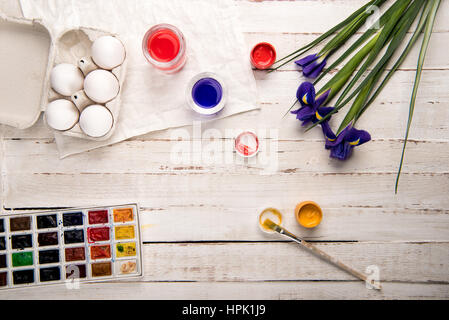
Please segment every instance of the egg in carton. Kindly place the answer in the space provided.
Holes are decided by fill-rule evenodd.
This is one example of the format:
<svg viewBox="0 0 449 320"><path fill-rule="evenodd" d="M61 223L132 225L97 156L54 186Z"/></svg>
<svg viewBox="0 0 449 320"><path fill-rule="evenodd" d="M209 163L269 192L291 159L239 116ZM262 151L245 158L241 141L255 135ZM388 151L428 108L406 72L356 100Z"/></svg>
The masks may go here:
<svg viewBox="0 0 449 320"><path fill-rule="evenodd" d="M8 62L0 64L0 72L5 75L0 82L0 123L23 129L30 127L37 121L41 112L45 111L45 121L51 123L58 133L65 135L92 140L106 140L112 135L119 115L121 102L121 90L125 78L127 61L124 42L116 35L103 30L83 27L65 30L56 37L38 18L33 20L3 15L0 11L0 59ZM85 127L97 124L106 113L109 114L110 125L106 134L99 135L97 130L91 135L86 134L86 128L81 129L79 120L83 120L83 114L88 114ZM110 64L114 57L109 55L104 56L96 61L92 58L102 49L117 45L117 42L123 46L123 55L121 63ZM105 90L101 88L105 77L114 83L115 91L109 99L104 96ZM66 121L55 125L54 120L61 120L61 116ZM87 82L89 88L84 87L87 78L93 78ZM56 66L62 66L58 72L54 72ZM49 119L48 114L53 112L54 117ZM63 86L76 92L65 91ZM69 84L61 82L68 79ZM92 46L96 42L101 45ZM67 126L71 120L73 125Z"/></svg>
<svg viewBox="0 0 449 320"><path fill-rule="evenodd" d="M80 28L67 30L57 38L54 62L49 80L50 84L48 98L49 107L52 102L62 99L71 100L79 111L79 120L69 129L58 130L64 135L93 140L106 140L113 134L119 114L121 102L121 91L125 77L127 59L126 52L123 42L118 36L98 29L81 27ZM68 87L62 89L68 89L68 91L61 90L58 85L67 81ZM72 69L79 68L77 75L75 70L69 71L69 66L77 66ZM48 109L46 115L46 121L49 125ZM62 72L53 72L62 67ZM123 51L113 49L121 49L117 46L122 46ZM81 84L78 79L84 78ZM49 127L60 129L53 125Z"/></svg>

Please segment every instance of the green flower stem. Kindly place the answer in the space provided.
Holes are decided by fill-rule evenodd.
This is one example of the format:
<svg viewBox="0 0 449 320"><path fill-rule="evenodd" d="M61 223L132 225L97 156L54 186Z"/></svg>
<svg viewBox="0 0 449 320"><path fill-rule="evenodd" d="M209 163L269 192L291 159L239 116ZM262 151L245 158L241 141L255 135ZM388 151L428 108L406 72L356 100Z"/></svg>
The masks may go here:
<svg viewBox="0 0 449 320"><path fill-rule="evenodd" d="M352 57L341 70L318 91L317 96L321 95L328 90L331 89L331 91L328 97L324 103L331 100L341 89L350 77L357 67L370 52L376 43L377 40L380 35L379 31L359 52Z"/></svg>
<svg viewBox="0 0 449 320"><path fill-rule="evenodd" d="M421 0L416 0L406 11L401 17L397 16L392 27L388 27L390 32L388 38L386 39L385 29L381 29L379 38L370 55L365 63L339 98L333 110L319 121L307 129L308 130L328 119L331 115L335 113L348 103L349 101L365 87L372 77L376 77L376 81L380 77L379 73L383 70L395 51L402 41L405 36L407 31L413 22L424 2ZM366 71L368 59L370 59L372 52L376 50L380 52L378 45L381 41L385 46L390 37L392 39L385 54L372 70L344 102L340 103L339 102L344 94L348 92L348 88L351 84L355 84L354 80L363 68ZM394 4L400 3L400 0Z"/></svg>
<svg viewBox="0 0 449 320"><path fill-rule="evenodd" d="M382 82L360 111L355 118L359 118L374 101L388 82L395 72L400 66L405 59L412 48L418 39L420 35L426 24L427 18L432 6L432 2L428 1L426 6L422 13L419 21L413 34L406 47L400 56L385 77Z"/></svg>
<svg viewBox="0 0 449 320"><path fill-rule="evenodd" d="M349 49L344 52L339 58L322 72L318 78L314 82L314 86L330 71L334 69L350 55L354 51L362 44L374 34L375 32L383 27L387 21L389 21L396 8L395 6L391 6L382 14L380 18L375 21L365 33L361 36L351 45Z"/></svg>
<svg viewBox="0 0 449 320"><path fill-rule="evenodd" d="M316 95L316 99L317 99L328 90L331 89L327 99L323 103L323 104L332 99L340 90L344 85L356 68L360 63L367 55L375 44L380 34L379 31L353 58L324 86L318 91ZM282 118L294 107L298 100L296 99L294 103L285 113Z"/></svg>
<svg viewBox="0 0 449 320"><path fill-rule="evenodd" d="M360 21L364 22L371 13L366 12L368 8L372 6L376 6L380 7L386 0L372 0L360 8L343 21L335 26L313 41L288 55L276 61L275 65L286 59L290 58L290 59L275 67L270 69L268 72L274 71L288 63L294 60L314 47L333 34L339 30L350 24L354 23L354 21ZM336 37L340 36L338 33ZM357 29L353 32L357 31L358 27ZM359 26L361 26L361 22Z"/></svg>
<svg viewBox="0 0 449 320"><path fill-rule="evenodd" d="M392 39L385 54L377 65L373 69L361 85L356 89L360 90L358 95L339 128L337 134L347 126L359 113L364 106L375 85L385 69L386 65L404 38L406 34L417 15L423 4L423 1L415 1L407 10L407 11L397 24L392 32Z"/></svg>
<svg viewBox="0 0 449 320"><path fill-rule="evenodd" d="M343 45L361 26L366 20L369 15L365 12L361 14L349 24L344 27L334 38L329 41L319 53L319 55L328 55Z"/></svg>
<svg viewBox="0 0 449 320"><path fill-rule="evenodd" d="M370 96L371 92L372 92L373 88L383 73L383 70L379 70L360 91L353 103L350 109L343 120L338 129L336 135L338 135L348 125L351 123L354 127L358 119L358 115L360 111L366 104L366 102Z"/></svg>
<svg viewBox="0 0 449 320"><path fill-rule="evenodd" d="M370 92L370 87L373 85L374 79L373 77L368 84L360 91L353 103L350 109L346 115L340 126L337 131L336 135L338 135L355 117L357 113L363 106Z"/></svg>
<svg viewBox="0 0 449 320"><path fill-rule="evenodd" d="M441 0L430 0L432 3L432 7L427 19L424 34L423 40L418 60L416 75L409 108L409 113L403 147L395 185L395 193L397 193L398 189L399 180L402 169L405 154L405 150L409 134L411 124L413 116L416 98L421 76L424 62L430 40L435 19Z"/></svg>
<svg viewBox="0 0 449 320"><path fill-rule="evenodd" d="M340 106L340 104L343 100L360 78L367 69L374 61L377 56L385 45L393 29L411 1L412 0L399 0L393 4L394 12L389 20L382 29L378 40L370 53L370 54L365 62L359 70L354 77L346 87L335 103L336 107ZM353 95L354 96L357 92L354 92Z"/></svg>

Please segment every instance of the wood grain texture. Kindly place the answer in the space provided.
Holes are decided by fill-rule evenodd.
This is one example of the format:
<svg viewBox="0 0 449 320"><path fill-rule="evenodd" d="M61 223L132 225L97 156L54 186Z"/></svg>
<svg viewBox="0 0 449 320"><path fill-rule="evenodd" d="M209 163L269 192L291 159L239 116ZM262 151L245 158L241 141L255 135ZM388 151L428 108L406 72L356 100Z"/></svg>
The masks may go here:
<svg viewBox="0 0 449 320"><path fill-rule="evenodd" d="M136 281L81 284L80 290L67 290L64 286L0 292L0 299L52 299L56 298L86 299L296 299L449 299L449 197L449 63L445 47L449 39L449 1L442 1L425 64L398 195L394 195L394 182L404 135L418 47L413 50L370 109L358 122L359 127L371 133L374 140L356 149L351 159L344 163L329 159L320 129L305 133L293 116L281 117L292 102L299 83L305 80L292 63L275 73L255 72L260 110L202 124L202 135L215 129L219 136L213 143L222 147L233 142L226 134L226 130L251 128L267 135L257 161L241 162L232 151L217 151L218 158L232 157L232 163L210 163L206 161L179 163L172 160L172 151L181 145L187 146L190 159L199 156L192 148L198 137L193 136L192 127L149 133L115 145L59 160L53 137L41 119L31 128L23 131L0 125L1 203L6 213L22 212L28 209L99 205L140 202L145 270L145 277ZM360 0L245 1L235 0L248 49L261 40L273 43L280 57L312 40L360 6ZM319 248L362 271L369 265L378 265L383 288L381 292L366 289L364 284L342 271L318 259L294 244L261 232L256 223L259 211L267 206L275 206L283 212L287 229L314 242ZM301 200L314 200L322 206L325 215L319 227L308 231L297 224L293 215L294 206ZM10 14L20 14L16 1L0 0L0 9ZM266 173L266 164L260 161L265 156L277 161L277 169ZM201 136L203 150L214 145L209 137ZM337 127L344 114L333 116L332 125ZM275 129L276 138L268 136L270 129Z"/></svg>
<svg viewBox="0 0 449 320"><path fill-rule="evenodd" d="M283 33L298 32L310 33L325 32L343 20L365 3L358 0L342 0L322 1L306 0L304 1L265 1L261 2L251 1L238 1L236 2L242 13L241 27L244 31L259 32ZM443 0L435 23L434 32L449 32L449 3ZM385 8L389 6L388 3Z"/></svg>
<svg viewBox="0 0 449 320"><path fill-rule="evenodd" d="M258 89L258 102L262 109L202 124L203 131L212 128L217 129L224 133L225 129L246 128L257 128L267 130L271 128L278 129L279 139L298 140L313 140L322 139L322 134L319 129L305 133L294 116L282 117L291 105L300 82L304 80L298 72L294 71L273 73L268 75L259 71L255 71ZM372 107L359 119L358 126L369 131L374 139L403 139L408 113L408 105L414 77L414 71L398 71L376 100ZM447 107L449 100L449 91L445 84L449 76L449 70L425 70L421 81L413 123L410 134L410 139L430 141L435 140L448 142L449 126L446 120L449 116L449 111ZM5 139L34 139L39 138L52 139L51 131L40 121L31 128L24 130L15 130L9 127L1 126L1 131ZM170 139L175 129L152 133L134 138L139 140L164 139ZM332 118L332 126L337 127L345 114L341 112ZM191 129L187 126L186 131ZM433 52L430 47L429 52Z"/></svg>
<svg viewBox="0 0 449 320"><path fill-rule="evenodd" d="M16 173L6 177L3 183L7 185L4 206L8 208L23 207L46 207L83 206L95 203L99 205L114 203L129 203L137 200L142 207L177 205L192 206L229 206L250 209L262 207L270 203L289 203L293 205L303 199L314 199L324 207L352 206L357 207L375 207L446 210L447 196L449 189L449 175L429 173L425 174L403 174L401 181L401 192L397 195L392 192L396 173L359 173L339 175L334 173L291 173L272 175L226 174L211 173L205 174L136 174L86 173L72 174L59 173L55 174L43 173L28 174ZM422 188L430 185L438 186L438 192L432 188ZM344 196L340 192L344 189Z"/></svg>
<svg viewBox="0 0 449 320"><path fill-rule="evenodd" d="M209 300L270 300L325 299L353 300L370 299L374 300L387 299L449 299L449 286L444 284L384 283L383 291L369 290L358 281L311 281L261 282L246 282L125 282L97 283L81 284L80 290L67 290L64 285L60 285L41 288L16 289L12 292L0 292L0 299L25 299L29 298L45 300L51 300L56 298L97 300L110 299L124 300L122 299L184 300L188 299Z"/></svg>
<svg viewBox="0 0 449 320"><path fill-rule="evenodd" d="M145 244L143 253L146 273L144 277L145 281L239 281L272 281L333 280L338 281L357 280L357 278L318 258L297 244L292 242L278 243L208 243ZM444 283L449 284L447 277L447 271L449 267L449 243L388 243L339 243L313 244L319 249L358 270L365 273L367 267L374 266L378 268L381 282L401 282ZM274 239L284 239L278 236ZM361 286L365 284L360 280Z"/></svg>
<svg viewBox="0 0 449 320"><path fill-rule="evenodd" d="M193 141L133 140L60 160L53 140L4 140L4 167L12 174L27 174L44 173L55 174L100 173L129 174L133 173L154 174L172 174L176 175L205 173L222 174L238 174L259 175L269 168L268 162L257 161L241 162L233 149L225 149L225 145L233 140L224 138L215 140L202 139L201 150L193 151ZM266 154L267 159L272 158L277 164L275 174L328 173L342 174L353 173L396 173L398 165L397 161L402 149L402 141L380 139L374 140L355 152L350 162L340 162L329 158L329 152L324 149L324 140L277 140L277 148L273 152L270 148L271 139L262 139L260 154ZM407 150L407 156L411 159L404 168L404 172L413 173L429 173L442 174L449 173L449 143L441 141L420 141L410 140ZM218 152L211 157L217 161L203 161L197 164L193 163L193 152L197 153L205 159L212 148ZM182 145L188 153L191 161L182 161L180 155L173 157L172 152ZM370 159L362 158L365 153L370 153ZM440 149L437 158L434 153L435 149ZM228 156L233 162L227 162ZM121 166L124 162L128 166Z"/></svg>

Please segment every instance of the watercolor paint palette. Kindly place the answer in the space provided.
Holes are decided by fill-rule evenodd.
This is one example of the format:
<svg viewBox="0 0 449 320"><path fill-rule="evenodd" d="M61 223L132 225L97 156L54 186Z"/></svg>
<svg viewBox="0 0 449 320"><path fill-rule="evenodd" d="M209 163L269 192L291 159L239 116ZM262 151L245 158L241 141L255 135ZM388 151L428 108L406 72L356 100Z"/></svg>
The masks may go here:
<svg viewBox="0 0 449 320"><path fill-rule="evenodd" d="M134 277L139 277L143 275L139 216L137 204L89 208L79 208L26 214L0 215L0 290L4 289L60 283L77 279L81 282L107 280Z"/></svg>

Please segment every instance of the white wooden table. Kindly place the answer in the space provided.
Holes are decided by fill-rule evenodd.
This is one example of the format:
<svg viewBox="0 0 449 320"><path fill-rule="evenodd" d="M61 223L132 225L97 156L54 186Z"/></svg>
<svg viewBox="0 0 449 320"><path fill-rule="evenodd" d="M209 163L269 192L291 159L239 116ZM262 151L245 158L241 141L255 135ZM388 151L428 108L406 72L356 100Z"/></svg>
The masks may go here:
<svg viewBox="0 0 449 320"><path fill-rule="evenodd" d="M3 213L49 208L138 202L141 208L145 277L138 281L82 284L80 290L68 290L63 286L7 291L0 291L0 299L21 298L51 299L55 298L210 299L367 299L449 298L449 60L446 53L449 40L449 1L442 1L425 65L398 195L394 195L394 184L404 136L410 93L416 68L417 46L369 111L361 119L358 126L369 131L374 140L356 149L351 160L343 163L328 159L320 129L305 133L292 115L280 122L275 120L289 107L303 76L291 65L276 73L255 72L261 109L203 125L202 130L216 128L222 132L231 128L247 128L278 129L278 172L263 176L260 166L247 164L209 165L204 163L188 165L172 164L169 153L178 142L170 130L144 135L113 146L59 160L53 137L40 121L27 131L1 125L1 201ZM309 41L341 20L362 4L356 0L253 2L238 0L244 32L249 47L260 41L268 41L275 46L281 57ZM258 210L268 204L276 206L284 212L286 228L315 242L320 248L361 270L373 265L379 268L383 288L381 292L366 289L362 282L309 254L293 243L263 234L257 227ZM322 206L324 213L322 224L314 230L306 231L295 222L292 209L302 200L314 200ZM0 8L8 14L20 13L16 0L2 0Z"/></svg>

